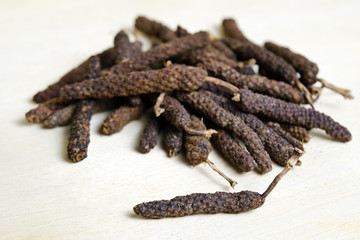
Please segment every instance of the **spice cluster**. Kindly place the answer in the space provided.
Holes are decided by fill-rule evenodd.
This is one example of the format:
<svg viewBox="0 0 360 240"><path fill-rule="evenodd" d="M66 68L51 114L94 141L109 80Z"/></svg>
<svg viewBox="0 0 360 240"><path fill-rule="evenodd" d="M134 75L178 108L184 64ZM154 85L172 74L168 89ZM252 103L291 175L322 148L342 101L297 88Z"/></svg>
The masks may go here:
<svg viewBox="0 0 360 240"><path fill-rule="evenodd" d="M303 144L310 140L309 131L314 128L322 129L335 140L343 142L351 141L351 134L348 129L325 114L315 110L314 104L321 94L323 88L328 88L348 98L352 98L350 92L327 82L317 76L319 69L316 63L290 49L268 41L262 46L253 43L239 28L233 19L226 19L221 23L225 34L224 38L216 38L205 32L190 33L180 25L175 31L156 21L140 16L135 21L135 28L151 37L153 44L149 50L142 52L142 43L138 40L131 42L125 31L121 31L114 37L114 46L90 57L66 74L57 82L36 94L33 99L39 105L26 113L26 119L33 123L41 123L47 128L70 125L68 152L68 158L74 162L79 162L86 158L90 140L89 132L92 115L102 111L111 111L101 125L101 133L107 135L118 133L131 121L139 118L146 113L148 117L139 144L139 152L148 153L157 145L161 134L164 148L170 158L184 152L191 165L207 164L234 187L237 183L218 168L208 157L214 145L224 158L242 172L257 171L264 174L271 171L274 163L285 167L283 171L275 178L264 193L245 191L234 193L223 192L209 193L196 193L171 199L138 204L134 208L135 213L147 218L177 217L194 214L215 213L238 213L254 209L263 205L267 196L284 175L294 166L302 164L299 159L304 152Z"/></svg>

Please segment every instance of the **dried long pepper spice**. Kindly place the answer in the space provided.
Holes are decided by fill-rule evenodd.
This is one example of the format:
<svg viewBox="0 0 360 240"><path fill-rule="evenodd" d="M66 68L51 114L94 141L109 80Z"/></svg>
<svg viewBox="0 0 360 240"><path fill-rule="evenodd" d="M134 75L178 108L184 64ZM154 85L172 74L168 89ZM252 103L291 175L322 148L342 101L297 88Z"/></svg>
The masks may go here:
<svg viewBox="0 0 360 240"><path fill-rule="evenodd" d="M299 160L301 153L297 153L292 157L284 168L274 179L262 194L251 191L244 191L233 193L222 192L208 193L195 193L183 196L178 196L170 200L162 200L142 203L135 206L133 210L136 214L146 218L157 219L168 217L181 217L189 215L200 214L230 213L235 214L256 209L263 205L267 197L284 176L294 167Z"/></svg>
<svg viewBox="0 0 360 240"><path fill-rule="evenodd" d="M101 128L101 132L106 135L110 135L121 131L125 125L132 121L133 120L138 119L146 109L144 102L142 104L135 106L131 106L125 105L121 106L117 109L109 114L105 120L104 121Z"/></svg>
<svg viewBox="0 0 360 240"><path fill-rule="evenodd" d="M244 35L240 29L239 29L237 24L234 19L228 18L223 20L222 24L224 32L231 38L233 38L238 40L242 42L250 42Z"/></svg>
<svg viewBox="0 0 360 240"><path fill-rule="evenodd" d="M175 156L181 152L183 148L184 140L184 131L175 127L168 123L165 128L163 140L163 144L166 152L167 152L168 156L171 157Z"/></svg>
<svg viewBox="0 0 360 240"><path fill-rule="evenodd" d="M86 75L88 63L88 59L82 63L77 67L73 69L62 77L61 77L59 81L49 86L44 90L37 93L33 98L34 101L38 103L44 102L51 99L59 96L59 92L62 87L68 84L71 84L77 82L83 81ZM102 67L105 68L112 66L115 62L114 48L110 48L97 55L100 59Z"/></svg>
<svg viewBox="0 0 360 240"><path fill-rule="evenodd" d="M187 158L193 166L197 165L201 163L206 163L215 171L225 179L227 180L232 188L238 183L228 177L215 166L215 164L208 159L208 156L212 150L210 141L205 136L191 135L185 133L185 142L184 144ZM206 128L202 121L198 118L192 114L191 118L191 122L190 127L197 130L202 131L206 130Z"/></svg>
<svg viewBox="0 0 360 240"><path fill-rule="evenodd" d="M80 101L77 105L72 122L70 130L70 136L68 146L68 158L74 162L78 162L82 160L87 157L87 149L90 142L90 123L96 103L95 100L90 99L86 99ZM86 77L89 80L98 77L101 71L101 67L100 58L97 56L92 56L89 60Z"/></svg>
<svg viewBox="0 0 360 240"><path fill-rule="evenodd" d="M307 103L301 91L284 82L277 81L268 79L259 75L245 75L241 74L233 68L223 63L219 62L206 62L200 65L203 68L208 71L209 74L219 77L236 86L240 88L247 88L253 91L266 94L275 97L279 98L296 103Z"/></svg>
<svg viewBox="0 0 360 240"><path fill-rule="evenodd" d="M217 84L221 84L230 88L235 92L239 90L232 85L223 81L209 77L205 71L199 68L182 65L172 65L163 69L131 72L118 76L102 76L93 80L89 80L65 86L61 89L60 94L62 99L69 100L88 98L99 98L121 96L126 96L153 93L170 92L175 90L188 91L193 91L198 89L205 81L215 82Z"/></svg>
<svg viewBox="0 0 360 240"><path fill-rule="evenodd" d="M120 63L123 60L130 57L132 55L131 50L131 44L128 35L123 30L118 33L117 34L114 39L114 48L116 55L116 63Z"/></svg>
<svg viewBox="0 0 360 240"><path fill-rule="evenodd" d="M295 138L302 142L308 142L310 139L309 132L306 128L302 127L296 125L288 124L281 123L280 125L284 130L288 132Z"/></svg>
<svg viewBox="0 0 360 240"><path fill-rule="evenodd" d="M264 203L265 199L261 194L250 191L242 191L237 193L220 192L212 193L195 193L184 196L178 196L170 200L153 201L136 205L133 209L136 214L146 218L151 218L156 219L168 217L179 217L196 214L234 213L244 212L261 207Z"/></svg>
<svg viewBox="0 0 360 240"><path fill-rule="evenodd" d="M76 104L71 104L68 106L63 108L56 111L46 119L43 123L44 127L49 128L53 128L57 126L64 126L70 124L76 108Z"/></svg>
<svg viewBox="0 0 360 240"><path fill-rule="evenodd" d="M87 148L90 141L90 128L89 128L95 102L94 100L83 100L78 103L72 122L70 133L70 137L68 147L68 158L74 162L78 162L82 160L87 157Z"/></svg>
<svg viewBox="0 0 360 240"><path fill-rule="evenodd" d="M272 160L278 163L284 167L293 154L294 152L294 147L285 139L280 135L277 134L273 129L269 127L265 124L259 119L255 116L251 114L241 112L230 100L226 98L207 91L206 91L202 93L209 98L228 111L232 113L236 116L241 118L246 124L256 132L258 136L264 144L265 149L270 156Z"/></svg>
<svg viewBox="0 0 360 240"><path fill-rule="evenodd" d="M232 137L230 133L223 129L218 128L216 134L211 135L211 141L215 147L219 150L222 156L233 165L237 168L245 172L249 172L256 168L256 164L250 154L242 147L238 143L235 138Z"/></svg>
<svg viewBox="0 0 360 240"><path fill-rule="evenodd" d="M65 100L58 98L55 98L48 100L45 102L39 104L37 108L32 109L25 114L27 121L31 123L40 123L47 119L48 117L56 111L65 107L71 103L71 101Z"/></svg>
<svg viewBox="0 0 360 240"><path fill-rule="evenodd" d="M251 92L250 90L244 89L240 89L240 102L237 103L241 110L257 115L282 123L287 123L301 126L307 128L319 128L324 130L332 137L337 140L344 142L350 141L352 137L348 129L338 123L328 116L312 109L307 109L296 104L283 101L282 100L259 94Z"/></svg>
<svg viewBox="0 0 360 240"><path fill-rule="evenodd" d="M176 34L170 29L166 26L158 22L149 19L143 16L138 16L135 22L135 27L141 31L151 36L154 36L158 38L163 42L167 42L176 38L177 38Z"/></svg>
<svg viewBox="0 0 360 240"><path fill-rule="evenodd" d="M159 137L160 131L160 121L153 113L148 120L140 139L139 150L143 153L147 153L156 146Z"/></svg>
<svg viewBox="0 0 360 240"><path fill-rule="evenodd" d="M166 43L159 44L158 46L154 47L147 51L132 57L121 62L117 64L112 67L107 71L105 75L109 75L110 78L116 77L117 75L132 71L141 71L147 69L151 65L158 62L164 61L181 54L189 50L207 45L210 41L209 33L203 32L199 32L192 35L180 38L175 39Z"/></svg>
<svg viewBox="0 0 360 240"><path fill-rule="evenodd" d="M177 128L180 129L184 130L186 132L191 135L200 135L205 136L209 138L214 131L210 129L208 130L191 128L191 117L189 113L185 108L177 99L167 95L165 95L163 100L160 105L160 106L163 110L162 115L167 121Z"/></svg>
<svg viewBox="0 0 360 240"><path fill-rule="evenodd" d="M278 134L294 147L298 148L299 149L304 150L302 142L295 138L288 132L283 129L280 125L279 123L273 122L268 122L267 125L272 128L272 129L276 131L277 135Z"/></svg>
<svg viewBox="0 0 360 240"><path fill-rule="evenodd" d="M244 143L251 155L254 159L258 166L258 169L263 173L268 172L272 170L272 166L270 157L266 151L258 135L239 118L224 109L211 99L202 92L193 92L189 93L178 93L177 98L188 105L194 110L198 112L213 122L217 125L228 130L241 139Z"/></svg>
<svg viewBox="0 0 360 240"><path fill-rule="evenodd" d="M302 91L308 103L312 105L313 101L310 93L306 87L301 83L294 68L288 63L280 57L277 56L271 52L257 45L250 42L242 42L238 40L234 39L227 39L225 41L234 52L236 53L239 60L246 60L252 58L256 59L256 61L260 68L264 69L268 76L268 77L283 81L293 86L295 86L301 91Z"/></svg>

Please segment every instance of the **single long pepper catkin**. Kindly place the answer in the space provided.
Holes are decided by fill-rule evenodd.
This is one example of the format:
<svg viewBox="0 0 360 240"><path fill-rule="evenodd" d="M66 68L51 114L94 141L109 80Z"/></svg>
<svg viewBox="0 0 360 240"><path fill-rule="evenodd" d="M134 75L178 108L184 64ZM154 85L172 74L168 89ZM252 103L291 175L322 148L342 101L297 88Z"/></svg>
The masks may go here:
<svg viewBox="0 0 360 240"><path fill-rule="evenodd" d="M174 39L177 38L175 32L170 29L166 26L156 21L151 20L143 16L138 16L135 22L135 27L141 31L151 36L154 36L158 38L163 42L166 42Z"/></svg>
<svg viewBox="0 0 360 240"><path fill-rule="evenodd" d="M237 60L236 54L225 44L219 39L215 39L211 41L211 45L220 52L228 58L235 61Z"/></svg>
<svg viewBox="0 0 360 240"><path fill-rule="evenodd" d="M143 153L147 153L156 146L159 137L160 131L160 123L159 118L155 117L155 116L152 112L152 114L148 120L140 139L139 150Z"/></svg>
<svg viewBox="0 0 360 240"><path fill-rule="evenodd" d="M31 123L40 123L44 121L45 120L56 111L63 108L67 106L71 103L71 101L60 99L62 98L55 98L48 100L39 104L36 108L32 109L25 114L26 120Z"/></svg>
<svg viewBox="0 0 360 240"><path fill-rule="evenodd" d="M251 114L240 112L233 102L226 98L207 91L206 90L203 94L214 101L219 105L225 109L232 113L236 116L241 118L246 124L256 132L258 136L264 144L266 150L270 156L272 160L278 163L284 167L294 153L294 147L285 139L281 135L277 134L274 130L265 124L259 119L255 116Z"/></svg>
<svg viewBox="0 0 360 240"><path fill-rule="evenodd" d="M317 80L317 74L319 70L317 64L316 64L308 59L302 55L297 53L295 53L288 48L284 47L281 46L271 42L266 42L264 45L265 48L278 56L282 58L294 67L296 71L300 73L301 77L300 80L306 85L310 85L314 84Z"/></svg>
<svg viewBox="0 0 360 240"><path fill-rule="evenodd" d="M319 128L324 130L332 137L337 140L344 142L350 141L352 137L348 129L336 122L331 117L312 109L308 109L296 104L287 102L274 98L260 94L258 94L246 89L240 89L240 102L237 103L241 110L257 115L282 123L287 123L301 126L307 128Z"/></svg>
<svg viewBox="0 0 360 240"><path fill-rule="evenodd" d="M49 128L53 128L57 126L64 126L70 123L74 114L76 108L76 104L71 104L68 106L63 108L56 111L43 122L44 127Z"/></svg>
<svg viewBox="0 0 360 240"><path fill-rule="evenodd" d="M220 62L213 62L205 62L199 65L203 68L208 71L209 74L222 78L228 82L240 88L247 88L256 92L262 93L296 103L307 103L301 91L284 82L275 81L259 75L244 75L240 73L230 66Z"/></svg>
<svg viewBox="0 0 360 240"><path fill-rule="evenodd" d="M98 98L120 96L126 96L151 93L156 92L167 92L175 90L192 91L197 89L202 85L203 81L202 81L207 74L204 70L198 68L181 65L172 65L163 69L134 72L127 73L119 76L102 76L99 78L65 86L62 89L60 93L62 98L67 99Z"/></svg>
<svg viewBox="0 0 360 240"><path fill-rule="evenodd" d="M90 121L94 112L94 109L96 105L96 101L91 99L86 99L79 101L76 107L71 126L70 131L70 136L68 146L68 158L74 162L78 162L82 160L87 157L87 149L90 142ZM92 56L89 60L86 77L89 80L98 77L101 71L101 67L100 58L97 56Z"/></svg>
<svg viewBox="0 0 360 240"><path fill-rule="evenodd" d="M168 123L167 123L165 128L163 140L163 144L166 151L169 157L172 157L180 153L183 148L184 138L184 131L175 127Z"/></svg>
<svg viewBox="0 0 360 240"><path fill-rule="evenodd" d="M228 130L241 139L244 143L251 155L254 159L258 165L259 170L262 172L268 172L272 170L271 160L262 143L258 135L239 118L227 111L221 107L215 102L207 96L200 92L193 92L189 93L178 93L177 98L188 105L193 109L201 114L205 117L209 119L217 125Z"/></svg>
<svg viewBox="0 0 360 240"><path fill-rule="evenodd" d="M77 67L73 69L62 77L61 77L59 81L55 83L50 85L44 90L37 93L33 98L34 101L38 103L44 102L51 99L59 96L59 92L61 88L66 85L78 82L83 81L87 73L87 68L89 63L87 59ZM107 68L115 64L115 54L113 48L110 48L96 55L100 58L102 68Z"/></svg>
<svg viewBox="0 0 360 240"><path fill-rule="evenodd" d="M250 154L242 147L238 143L235 138L232 137L230 133L223 129L220 128L216 129L217 133L211 136L211 141L215 147L219 150L222 156L233 165L237 168L245 172L249 172L256 168L256 164Z"/></svg>
<svg viewBox="0 0 360 240"><path fill-rule="evenodd" d="M118 33L117 34L114 39L114 48L116 55L116 63L118 63L125 59L130 57L132 55L131 50L131 44L128 35L123 30Z"/></svg>
<svg viewBox="0 0 360 240"><path fill-rule="evenodd" d="M237 24L234 19L228 18L226 19L224 19L222 23L223 29L226 34L227 35L231 38L233 38L243 42L249 42L249 41L244 35L237 25Z"/></svg>
<svg viewBox="0 0 360 240"><path fill-rule="evenodd" d="M169 217L180 217L188 215L199 214L231 213L237 213L244 212L261 207L265 201L265 197L258 193L250 191L243 191L236 193L221 192L211 193L195 193L184 196L178 196L170 200L153 201L136 205L133 209L136 214L148 218L153 218L155 219Z"/></svg>

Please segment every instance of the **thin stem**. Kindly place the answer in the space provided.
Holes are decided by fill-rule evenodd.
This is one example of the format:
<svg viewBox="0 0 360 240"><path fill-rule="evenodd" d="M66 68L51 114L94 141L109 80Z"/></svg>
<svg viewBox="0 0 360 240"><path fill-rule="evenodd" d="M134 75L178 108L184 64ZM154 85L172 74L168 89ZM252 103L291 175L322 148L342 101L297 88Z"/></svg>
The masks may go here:
<svg viewBox="0 0 360 240"><path fill-rule="evenodd" d="M265 199L268 196L278 183L287 173L288 171L294 167L303 153L303 151L299 149L295 148L294 154L293 155L288 161L285 167L284 168L274 179L262 195Z"/></svg>
<svg viewBox="0 0 360 240"><path fill-rule="evenodd" d="M216 134L217 132L216 130L212 129L203 130L199 130L191 128L185 126L184 128L183 128L186 133L191 135L204 136L209 139L210 138L212 134Z"/></svg>
<svg viewBox="0 0 360 240"><path fill-rule="evenodd" d="M296 81L296 85L299 90L303 93L307 101L314 110L313 102L314 104L314 99L313 101L312 96L308 89L299 81Z"/></svg>
<svg viewBox="0 0 360 240"><path fill-rule="evenodd" d="M224 174L223 172L219 170L213 162L207 159L205 162L206 163L216 172L221 176L228 181L231 187L234 188L237 183L237 182L233 180Z"/></svg>
<svg viewBox="0 0 360 240"><path fill-rule="evenodd" d="M223 87L227 88L234 93L239 93L240 89L233 85L229 83L219 79L213 77L207 76L203 79L207 82L211 82L217 85L223 86Z"/></svg>
<svg viewBox="0 0 360 240"><path fill-rule="evenodd" d="M166 94L164 91L163 93L159 93L161 94L159 95L154 106L154 112L156 117L159 117L165 110L165 109L160 107L164 100L164 98Z"/></svg>
<svg viewBox="0 0 360 240"><path fill-rule="evenodd" d="M346 99L352 99L354 98L351 94L350 90L338 87L328 82L323 79L317 79L324 87L329 89L341 95Z"/></svg>

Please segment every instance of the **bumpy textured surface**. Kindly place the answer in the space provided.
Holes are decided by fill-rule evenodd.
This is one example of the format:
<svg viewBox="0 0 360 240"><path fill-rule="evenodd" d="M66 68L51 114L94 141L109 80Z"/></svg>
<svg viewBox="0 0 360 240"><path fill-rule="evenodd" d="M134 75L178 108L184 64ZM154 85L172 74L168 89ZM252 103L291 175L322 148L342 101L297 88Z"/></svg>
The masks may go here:
<svg viewBox="0 0 360 240"><path fill-rule="evenodd" d="M213 134L211 137L211 141L215 147L219 150L223 157L232 164L239 169L245 172L248 172L256 168L256 164L250 154L242 147L238 143L226 130L219 128L215 130L217 130L217 134Z"/></svg>
<svg viewBox="0 0 360 240"><path fill-rule="evenodd" d="M115 36L114 41L114 48L116 56L116 63L118 63L125 59L130 57L132 53L131 52L131 44L129 40L128 36L124 31L121 31Z"/></svg>
<svg viewBox="0 0 360 240"><path fill-rule="evenodd" d="M77 67L73 69L62 77L61 77L59 81L49 86L44 90L39 92L34 96L33 100L38 103L47 101L48 100L59 96L59 92L61 88L66 85L78 82L83 81L87 73L88 64L89 64L88 59L81 64ZM102 68L107 68L115 64L115 56L113 48L110 48L97 55L100 59Z"/></svg>
<svg viewBox="0 0 360 240"><path fill-rule="evenodd" d="M133 120L138 119L145 110L145 106L143 102L142 104L141 104L137 106L126 106L128 105L121 106L117 109L108 115L106 119L104 121L101 128L101 131L103 134L110 135L121 131L124 126Z"/></svg>
<svg viewBox="0 0 360 240"><path fill-rule="evenodd" d="M138 16L135 22L135 27L141 31L151 36L154 36L158 38L163 42L166 42L172 40L177 37L174 31L173 31L166 26L158 22L149 19L143 16Z"/></svg>
<svg viewBox="0 0 360 240"><path fill-rule="evenodd" d="M233 60L235 61L237 60L236 55L230 48L219 39L215 39L211 41L211 45L220 52L228 58Z"/></svg>
<svg viewBox="0 0 360 240"><path fill-rule="evenodd" d="M240 112L232 101L224 97L205 91L204 95L216 102L219 105L236 116L241 118L246 124L256 132L258 136L261 140L264 145L265 149L270 156L272 160L278 163L283 166L285 166L289 159L293 154L294 150L293 146L286 141L282 136L278 134L271 128L265 124L259 119L255 116L251 114Z"/></svg>
<svg viewBox="0 0 360 240"><path fill-rule="evenodd" d="M251 155L254 159L258 165L258 169L262 172L268 172L272 170L271 160L268 154L265 150L263 145L258 135L239 118L224 109L202 92L193 92L189 93L178 93L177 96L179 100L187 104L194 110L206 117L219 126L228 130L241 139L244 143Z"/></svg>
<svg viewBox="0 0 360 240"><path fill-rule="evenodd" d="M162 43L155 47L147 51L132 57L121 62L115 65L109 69L105 75L108 73L111 73L111 75L118 75L126 72L135 71L141 71L146 69L152 64L169 59L185 52L192 49L204 46L210 42L209 34L205 32L199 32L192 35L181 38L175 39L166 43Z"/></svg>
<svg viewBox="0 0 360 240"><path fill-rule="evenodd" d="M164 132L163 143L165 150L170 158L178 154L182 151L184 142L184 131L175 127L170 124L166 124L166 127Z"/></svg>
<svg viewBox="0 0 360 240"><path fill-rule="evenodd" d="M177 37L184 37L190 35L190 34L186 29L181 26L178 26L175 32Z"/></svg>
<svg viewBox="0 0 360 240"><path fill-rule="evenodd" d="M140 139L139 150L143 153L147 153L156 146L159 137L160 131L160 123L159 119L152 114L147 123Z"/></svg>
<svg viewBox="0 0 360 240"><path fill-rule="evenodd" d="M28 122L33 123L41 123L56 111L65 107L71 103L71 101L64 100L59 98L55 98L48 100L45 102L39 104L37 108L32 109L25 114L25 116Z"/></svg>
<svg viewBox="0 0 360 240"><path fill-rule="evenodd" d="M76 104L71 104L68 106L63 108L56 111L43 122L44 127L49 128L53 128L57 126L64 126L70 124L76 108Z"/></svg>
<svg viewBox="0 0 360 240"><path fill-rule="evenodd" d="M95 104L95 100L83 100L78 103L76 108L71 127L70 132L70 137L68 147L68 158L74 162L78 162L82 160L87 157L87 148L90 141L90 121L93 113L93 109Z"/></svg>
<svg viewBox="0 0 360 240"><path fill-rule="evenodd" d="M108 74L93 80L89 80L70 85L66 85L61 89L60 94L63 99L101 98L119 96L125 96L143 94L158 92L167 92L175 90L190 91L198 89L203 83L204 77L208 75L203 69L181 65L172 65L162 69L126 73L122 75Z"/></svg>
<svg viewBox="0 0 360 240"><path fill-rule="evenodd" d="M274 97L279 98L296 103L307 103L301 91L284 82L275 81L259 75L244 75L240 73L230 66L220 62L206 62L200 65L210 74L222 78L228 82L240 88L247 88L256 92L263 93Z"/></svg>
<svg viewBox="0 0 360 240"><path fill-rule="evenodd" d="M256 59L256 61L260 68L263 68L269 76L268 77L283 81L288 83L293 86L295 86L297 81L299 81L295 69L288 63L285 60L269 51L257 45L250 42L242 42L238 40L234 39L228 39L223 41L236 53L239 60L246 60L252 58Z"/></svg>
<svg viewBox="0 0 360 240"><path fill-rule="evenodd" d="M294 147L298 148L303 150L303 147L302 142L293 137L290 133L286 131L281 127L279 123L273 122L268 122L267 125L271 127L273 129L282 137L289 143Z"/></svg>
<svg viewBox="0 0 360 240"><path fill-rule="evenodd" d="M220 192L212 193L195 193L184 196L178 196L170 200L153 201L136 205L133 209L136 214L147 218L151 218L180 217L188 215L199 214L231 213L241 213L261 207L265 203L265 199L260 193L249 191L242 191L237 193Z"/></svg>
<svg viewBox="0 0 360 240"><path fill-rule="evenodd" d="M295 138L302 142L308 142L310 139L309 132L307 129L296 125L288 124L281 123L280 125L284 130L288 132Z"/></svg>
<svg viewBox="0 0 360 240"><path fill-rule="evenodd" d="M184 143L187 158L192 165L197 165L206 161L212 149L211 148L211 143L206 137L202 136L190 135L186 133L185 134L185 145ZM200 119L193 115L191 117L191 122L189 126L190 128L198 130L206 130Z"/></svg>
<svg viewBox="0 0 360 240"><path fill-rule="evenodd" d="M300 80L306 85L311 85L315 83L317 78L317 74L319 70L317 64L316 64L308 59L304 56L300 54L294 52L288 48L280 46L274 43L270 42L266 42L264 46L265 46L265 48L284 59L286 61L294 67L296 71L300 73L301 77Z"/></svg>
<svg viewBox="0 0 360 240"><path fill-rule="evenodd" d="M163 117L170 123L174 126L179 129L184 129L184 127L188 127L190 125L191 121L190 115L183 105L175 98L168 95L166 95L163 102L162 101L161 107L165 110L162 114Z"/></svg>
<svg viewBox="0 0 360 240"><path fill-rule="evenodd" d="M350 141L352 137L348 129L338 123L328 116L312 109L307 109L299 105L292 103L290 103L264 95L258 94L246 89L240 89L240 102L237 104L241 110L261 116L277 122L286 123L297 125L307 128L319 128L325 130L327 134L340 141L345 142Z"/></svg>
<svg viewBox="0 0 360 240"><path fill-rule="evenodd" d="M225 33L231 38L233 38L243 42L248 42L250 41L246 38L237 25L237 24L234 19L228 18L230 19L224 19L222 23L223 28Z"/></svg>

